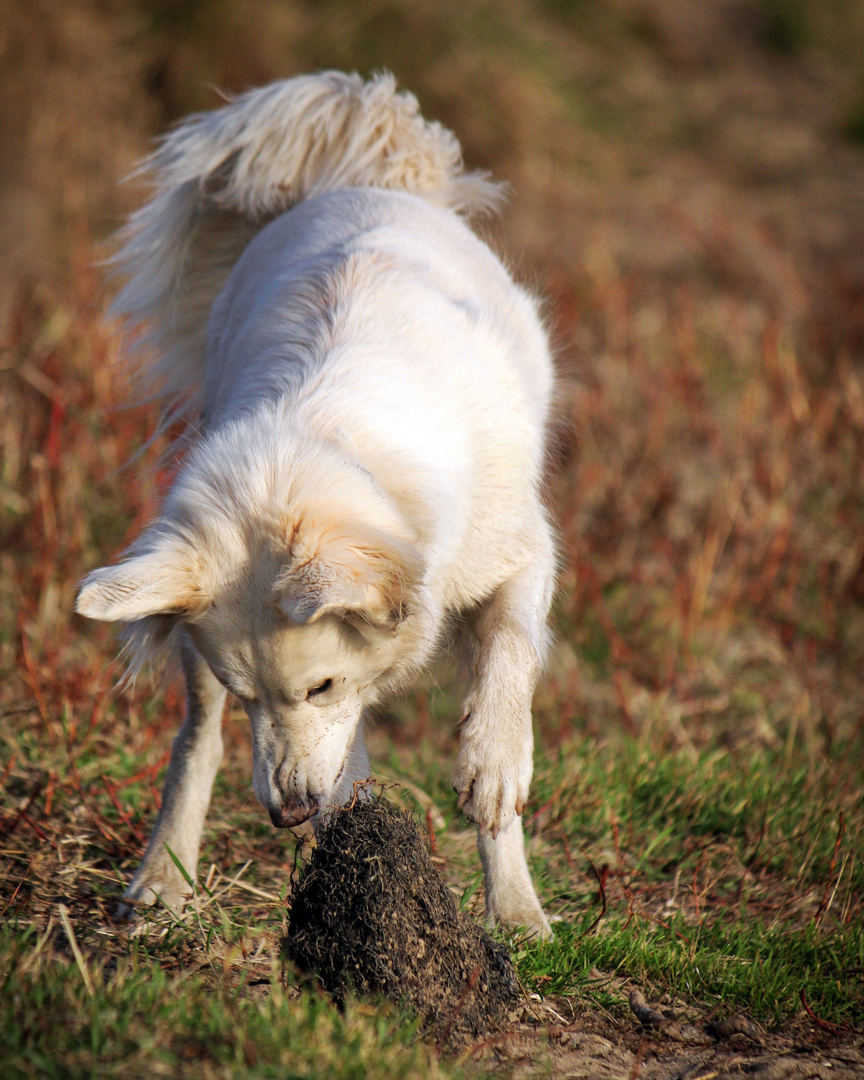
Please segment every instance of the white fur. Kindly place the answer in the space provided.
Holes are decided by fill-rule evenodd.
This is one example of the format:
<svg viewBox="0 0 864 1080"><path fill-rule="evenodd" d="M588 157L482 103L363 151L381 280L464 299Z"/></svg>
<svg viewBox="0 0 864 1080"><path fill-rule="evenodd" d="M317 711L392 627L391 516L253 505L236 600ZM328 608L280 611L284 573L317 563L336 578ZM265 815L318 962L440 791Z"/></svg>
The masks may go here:
<svg viewBox="0 0 864 1080"><path fill-rule="evenodd" d="M190 414L200 407L205 368L205 330L210 309L245 246L265 225L297 203L322 192L354 186L410 191L455 211L471 215L495 212L505 191L481 173L463 173L459 144L451 132L420 117L414 95L396 93L394 77L384 73L365 83L359 76L332 71L286 80L241 95L225 108L192 116L165 137L133 175L148 178L155 188L153 198L133 215L120 236L120 248L109 264L128 281L113 304L113 312L144 329L128 349L148 394L164 397L169 408Z"/></svg>
<svg viewBox="0 0 864 1080"><path fill-rule="evenodd" d="M133 667L179 634L189 695L187 719L172 755L162 812L144 861L126 898L182 903L183 880L164 853L167 843L192 873L217 760L224 686L243 702L252 724L255 792L277 825L294 826L349 798L354 781L369 775L361 719L369 704L400 689L429 659L456 618L473 645L475 675L465 706L454 778L460 805L478 824L490 915L549 933L528 874L519 821L532 773L531 698L546 650L546 622L554 581L554 545L540 494L553 376L547 340L533 299L515 285L494 255L464 224L457 212L491 208L500 193L486 178L462 174L458 145L451 133L422 120L412 97L396 94L389 75L364 84L358 77L328 73L275 84L179 126L150 160L157 194L132 220L115 263L128 278L116 306L156 357L142 368L150 393L195 413L201 434L190 450L162 512L119 565L95 571L82 583L76 608L87 616L125 622Z"/></svg>

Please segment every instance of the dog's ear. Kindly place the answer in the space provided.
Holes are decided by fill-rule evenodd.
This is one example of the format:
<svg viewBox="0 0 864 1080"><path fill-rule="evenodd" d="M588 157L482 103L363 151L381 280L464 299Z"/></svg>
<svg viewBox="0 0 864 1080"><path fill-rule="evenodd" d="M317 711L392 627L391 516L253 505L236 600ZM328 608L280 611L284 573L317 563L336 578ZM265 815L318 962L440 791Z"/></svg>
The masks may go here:
<svg viewBox="0 0 864 1080"><path fill-rule="evenodd" d="M328 613L355 617L380 628L395 628L410 612L412 595L422 577L423 561L414 546L373 529L359 529L355 526L349 531L335 531L319 539L312 551L301 544L295 545L291 560L278 577L274 585L275 599L281 611L297 624L310 623Z"/></svg>
<svg viewBox="0 0 864 1080"><path fill-rule="evenodd" d="M191 553L178 545L163 542L151 550L132 556L117 565L94 570L81 582L75 605L76 612L92 619L130 622L154 615L189 614L201 608L203 601Z"/></svg>

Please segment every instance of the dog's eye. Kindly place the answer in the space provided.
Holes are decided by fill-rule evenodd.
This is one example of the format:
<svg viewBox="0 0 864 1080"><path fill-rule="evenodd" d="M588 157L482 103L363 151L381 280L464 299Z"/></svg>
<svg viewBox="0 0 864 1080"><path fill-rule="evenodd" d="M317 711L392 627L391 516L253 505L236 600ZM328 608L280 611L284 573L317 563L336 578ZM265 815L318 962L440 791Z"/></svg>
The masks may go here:
<svg viewBox="0 0 864 1080"><path fill-rule="evenodd" d="M311 698L324 693L331 689L334 681L330 678L326 678L323 682L308 690L307 694L307 698Z"/></svg>

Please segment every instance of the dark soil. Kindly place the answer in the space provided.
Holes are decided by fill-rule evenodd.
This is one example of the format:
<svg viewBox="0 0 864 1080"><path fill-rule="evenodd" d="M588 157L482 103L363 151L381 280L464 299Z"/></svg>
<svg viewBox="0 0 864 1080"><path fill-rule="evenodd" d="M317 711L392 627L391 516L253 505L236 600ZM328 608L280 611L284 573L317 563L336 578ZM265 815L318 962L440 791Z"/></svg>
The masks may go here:
<svg viewBox="0 0 864 1080"><path fill-rule="evenodd" d="M520 993L508 951L486 933L470 915L460 911L440 872L431 861L428 843L413 817L377 797L336 812L319 834L317 845L292 895L290 918L283 951L302 970L314 972L337 1000L351 990L363 995L380 993L418 1015L433 1038L449 1047L488 1034L506 1023Z"/></svg>

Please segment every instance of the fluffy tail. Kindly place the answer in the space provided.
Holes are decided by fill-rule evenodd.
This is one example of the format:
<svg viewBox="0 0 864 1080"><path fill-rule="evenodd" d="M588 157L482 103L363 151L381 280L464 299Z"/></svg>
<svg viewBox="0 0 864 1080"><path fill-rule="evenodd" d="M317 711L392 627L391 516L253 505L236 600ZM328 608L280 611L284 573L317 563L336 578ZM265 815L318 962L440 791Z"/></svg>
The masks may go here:
<svg viewBox="0 0 864 1080"><path fill-rule="evenodd" d="M481 173L464 173L458 141L448 129L422 119L414 95L396 92L394 77L383 73L366 82L356 75L327 72L285 80L242 95L216 111L191 116L165 137L134 174L149 177L155 190L152 199L134 214L119 235L119 248L108 265L127 280L111 308L131 332L128 352L142 396L166 402L165 424L179 415L190 419L198 411L203 380L205 328L211 307L244 248L268 222L304 198L336 188L366 186L405 190L465 215L495 212L503 199L503 188Z"/></svg>

